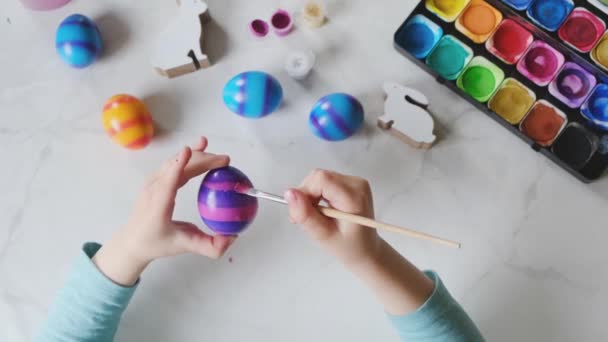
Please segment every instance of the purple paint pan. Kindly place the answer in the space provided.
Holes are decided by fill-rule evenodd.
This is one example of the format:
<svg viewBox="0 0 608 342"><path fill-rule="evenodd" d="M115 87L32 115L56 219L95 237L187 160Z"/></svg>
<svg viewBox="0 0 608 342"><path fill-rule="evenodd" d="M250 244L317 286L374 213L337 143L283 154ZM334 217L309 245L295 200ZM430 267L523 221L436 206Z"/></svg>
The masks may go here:
<svg viewBox="0 0 608 342"><path fill-rule="evenodd" d="M268 23L263 20L259 19L254 19L249 25L250 32L255 36L259 38L265 37L268 33L269 31L269 27Z"/></svg>
<svg viewBox="0 0 608 342"><path fill-rule="evenodd" d="M597 82L596 78L590 73L575 63L570 62L566 62L557 76L549 85L549 93L569 107L574 109L581 106L595 86Z"/></svg>
<svg viewBox="0 0 608 342"><path fill-rule="evenodd" d="M533 42L529 49L517 64L517 70L528 79L540 86L546 86L552 81L563 65L565 60L564 55L543 41L538 40Z"/></svg>
<svg viewBox="0 0 608 342"><path fill-rule="evenodd" d="M288 34L292 31L293 27L293 21L289 13L286 10L278 9L272 16L270 21L274 31L278 36L284 36Z"/></svg>

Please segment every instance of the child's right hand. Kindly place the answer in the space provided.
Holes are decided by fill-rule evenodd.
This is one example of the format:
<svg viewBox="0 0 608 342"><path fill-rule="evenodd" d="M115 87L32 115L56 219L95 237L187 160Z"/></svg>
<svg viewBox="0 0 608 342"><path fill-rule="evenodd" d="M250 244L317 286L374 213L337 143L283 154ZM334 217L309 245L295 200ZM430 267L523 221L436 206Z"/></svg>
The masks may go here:
<svg viewBox="0 0 608 342"><path fill-rule="evenodd" d="M285 197L289 204L289 215L292 222L303 226L307 233L322 246L347 266L353 266L370 260L374 258L382 246L382 241L375 230L344 221L335 220L322 215L316 207L321 199L325 200L331 207L345 212L364 216L370 218L374 218L373 200L370 186L366 180L358 177L344 175L334 172L317 169L310 173L304 180L299 188L287 190Z"/></svg>
<svg viewBox="0 0 608 342"><path fill-rule="evenodd" d="M321 199L325 200L331 207L345 212L364 216L370 218L374 217L371 189L367 181L358 177L348 176L324 170L316 170L307 176L299 188L287 190L285 196L289 204L289 214L292 222L302 225L306 232L324 248L337 257L348 269L362 280L375 293L387 312L396 315L403 315L417 310L430 296L434 288L434 282L404 258L378 235L376 230L347 222L332 219L325 216L316 207Z"/></svg>

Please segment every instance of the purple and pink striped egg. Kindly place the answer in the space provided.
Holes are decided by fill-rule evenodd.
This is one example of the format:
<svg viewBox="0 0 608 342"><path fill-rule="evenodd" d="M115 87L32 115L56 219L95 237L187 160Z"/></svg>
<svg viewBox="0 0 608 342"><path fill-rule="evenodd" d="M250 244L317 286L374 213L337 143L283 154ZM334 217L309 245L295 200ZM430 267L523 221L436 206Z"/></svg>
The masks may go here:
<svg viewBox="0 0 608 342"><path fill-rule="evenodd" d="M222 235L237 235L246 229L252 222L256 215L258 207L258 202L257 198L242 194L235 191L236 185L249 187L253 187L252 183L245 174L236 168L229 166L212 170L207 173L203 180L199 189L198 198L198 207L201 218L208 227L215 232Z"/></svg>

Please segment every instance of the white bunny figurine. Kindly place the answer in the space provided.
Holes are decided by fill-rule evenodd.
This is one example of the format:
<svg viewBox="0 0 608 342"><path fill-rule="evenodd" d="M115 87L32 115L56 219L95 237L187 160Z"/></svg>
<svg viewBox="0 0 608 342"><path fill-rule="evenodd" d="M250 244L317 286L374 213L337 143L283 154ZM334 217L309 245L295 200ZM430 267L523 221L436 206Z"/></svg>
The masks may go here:
<svg viewBox="0 0 608 342"><path fill-rule="evenodd" d="M152 59L152 64L161 75L171 78L195 71L201 68L208 67L210 64L208 56L202 51L203 37L203 25L208 19L208 7L207 3L201 0L177 0L179 7L178 13L160 35Z"/></svg>
<svg viewBox="0 0 608 342"><path fill-rule="evenodd" d="M437 137L433 134L434 128L434 121L427 109L429 102L425 95L416 90L392 82L388 82L383 85L386 96L384 114L378 118L378 126L383 129L387 130L393 135L407 144L417 148L427 149L431 148Z"/></svg>

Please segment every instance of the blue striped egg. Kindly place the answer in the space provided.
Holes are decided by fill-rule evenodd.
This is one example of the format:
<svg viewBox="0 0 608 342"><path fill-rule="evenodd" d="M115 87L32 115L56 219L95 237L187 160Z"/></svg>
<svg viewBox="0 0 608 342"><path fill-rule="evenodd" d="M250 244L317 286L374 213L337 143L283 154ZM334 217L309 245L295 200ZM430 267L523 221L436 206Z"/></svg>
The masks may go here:
<svg viewBox="0 0 608 342"><path fill-rule="evenodd" d="M350 95L342 93L335 93L322 97L314 106L309 117L309 126L312 132L317 136L325 140L332 141L337 141L344 140L353 135L356 131L360 129L364 120L364 111L362 105L357 99Z"/></svg>
<svg viewBox="0 0 608 342"><path fill-rule="evenodd" d="M64 62L69 65L76 68L83 68L88 66L94 62L100 54L102 49L102 40L100 32L97 26L92 20L85 16L80 14L73 14L64 19L59 26L56 33L56 49L59 55Z"/></svg>
<svg viewBox="0 0 608 342"><path fill-rule="evenodd" d="M272 76L266 73L258 71L248 71L237 75L230 80L225 86L223 92L223 100L226 106L233 112L247 118L261 118L275 111L281 103L283 98L283 91L279 82Z"/></svg>

